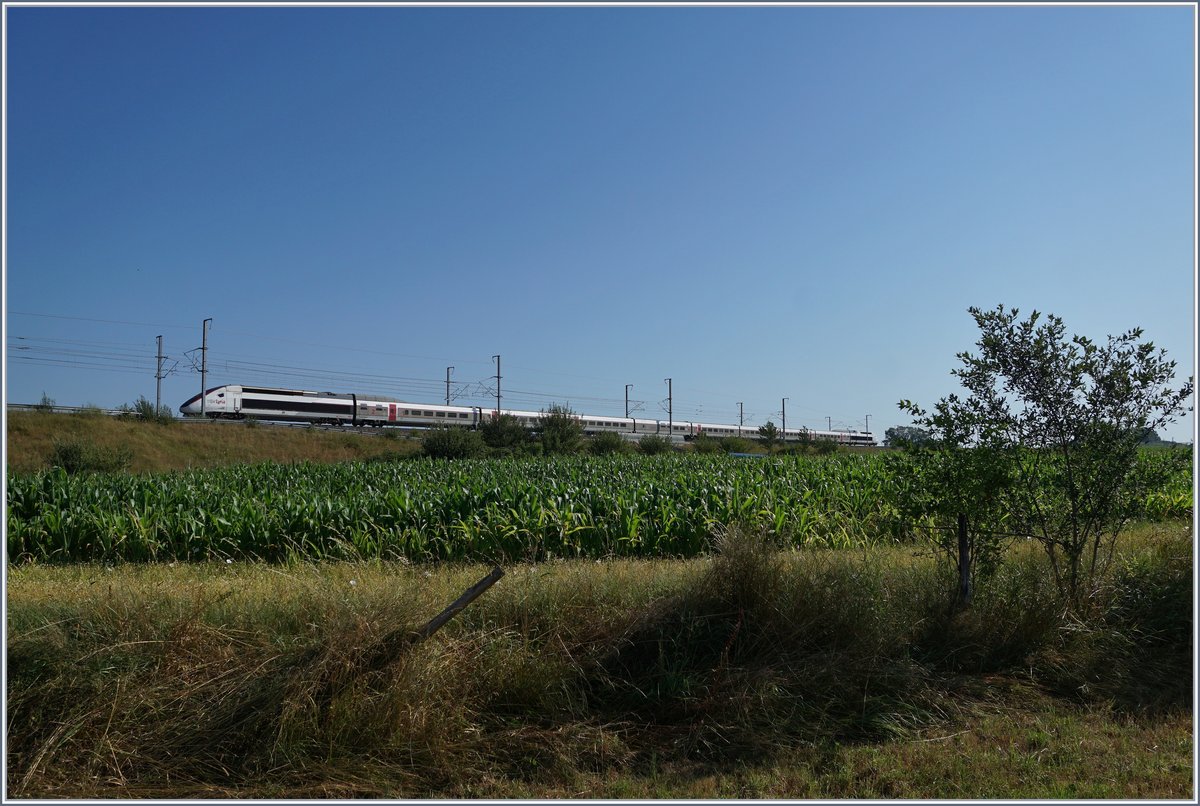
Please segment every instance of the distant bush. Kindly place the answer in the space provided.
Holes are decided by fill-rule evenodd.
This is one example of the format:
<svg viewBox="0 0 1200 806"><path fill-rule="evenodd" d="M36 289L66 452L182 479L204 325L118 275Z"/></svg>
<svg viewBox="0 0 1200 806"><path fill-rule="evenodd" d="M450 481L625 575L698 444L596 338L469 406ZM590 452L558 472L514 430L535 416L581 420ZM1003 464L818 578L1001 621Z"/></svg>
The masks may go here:
<svg viewBox="0 0 1200 806"><path fill-rule="evenodd" d="M728 453L746 453L754 451L756 446L753 441L744 437L728 436L720 439L721 448Z"/></svg>
<svg viewBox="0 0 1200 806"><path fill-rule="evenodd" d="M589 452L595 455L603 455L625 453L630 453L634 449L631 443L618 434L610 432L603 432L591 438L587 445Z"/></svg>
<svg viewBox="0 0 1200 806"><path fill-rule="evenodd" d="M529 446L533 438L529 430L514 415L504 414L498 417L490 418L484 418L480 425L479 432L487 446L493 449L497 449L503 454L524 452Z"/></svg>
<svg viewBox="0 0 1200 806"><path fill-rule="evenodd" d="M801 456L810 455L829 455L837 452L838 444L834 439L823 437L814 437L806 432L802 432L798 437L776 445L772 452L778 454Z"/></svg>
<svg viewBox="0 0 1200 806"><path fill-rule="evenodd" d="M543 454L576 453L583 445L583 429L575 413L568 407L558 404L551 404L547 410L543 410L537 422Z"/></svg>
<svg viewBox="0 0 1200 806"><path fill-rule="evenodd" d="M638 443L638 449L642 454L651 455L659 454L671 451L672 447L671 441L666 437L654 434L642 437Z"/></svg>
<svg viewBox="0 0 1200 806"><path fill-rule="evenodd" d="M811 441L810 446L811 452L820 455L827 455L837 452L837 442L830 438L816 438Z"/></svg>
<svg viewBox="0 0 1200 806"><path fill-rule="evenodd" d="M51 398L44 392L38 404L35 404L34 409L37 411L47 413L53 411L55 404L55 400Z"/></svg>
<svg viewBox="0 0 1200 806"><path fill-rule="evenodd" d="M757 429L758 439L759 443L769 452L782 440L782 432L772 421L768 420L765 424Z"/></svg>
<svg viewBox="0 0 1200 806"><path fill-rule="evenodd" d="M488 452L488 447L479 431L450 427L442 427L428 431L422 442L422 450L425 455L433 458L456 459L481 457Z"/></svg>
<svg viewBox="0 0 1200 806"><path fill-rule="evenodd" d="M692 450L697 453L704 454L714 454L722 452L723 448L719 440L709 436L701 434L691 441Z"/></svg>
<svg viewBox="0 0 1200 806"><path fill-rule="evenodd" d="M102 472L109 473L126 471L132 462L132 451L127 448L111 451L106 451L86 442L72 440L54 442L50 463L52 467L59 467L72 475L85 473Z"/></svg>
<svg viewBox="0 0 1200 806"><path fill-rule="evenodd" d="M124 404L119 408L121 418L139 419L143 421L161 424L170 424L176 421L169 406L157 406L142 395L133 405Z"/></svg>

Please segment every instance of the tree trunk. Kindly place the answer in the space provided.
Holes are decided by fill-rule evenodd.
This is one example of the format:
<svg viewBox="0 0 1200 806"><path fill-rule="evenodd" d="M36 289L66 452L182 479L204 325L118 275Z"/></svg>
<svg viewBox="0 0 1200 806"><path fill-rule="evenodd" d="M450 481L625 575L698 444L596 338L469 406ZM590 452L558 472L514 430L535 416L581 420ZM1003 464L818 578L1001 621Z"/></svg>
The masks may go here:
<svg viewBox="0 0 1200 806"><path fill-rule="evenodd" d="M970 564L970 548L968 536L968 522L967 515L959 512L958 519L958 564L959 578L958 603L960 608L965 608L970 605L973 593L971 581Z"/></svg>

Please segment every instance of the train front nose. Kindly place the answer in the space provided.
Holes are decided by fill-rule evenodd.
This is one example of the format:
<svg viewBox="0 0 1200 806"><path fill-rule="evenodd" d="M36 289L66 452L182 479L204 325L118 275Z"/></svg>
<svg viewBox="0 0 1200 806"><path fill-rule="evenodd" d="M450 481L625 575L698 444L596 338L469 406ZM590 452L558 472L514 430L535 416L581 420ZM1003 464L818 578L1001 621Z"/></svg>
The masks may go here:
<svg viewBox="0 0 1200 806"><path fill-rule="evenodd" d="M191 415L197 416L201 414L201 405L200 400L201 396L197 394L180 406L180 413L186 416Z"/></svg>

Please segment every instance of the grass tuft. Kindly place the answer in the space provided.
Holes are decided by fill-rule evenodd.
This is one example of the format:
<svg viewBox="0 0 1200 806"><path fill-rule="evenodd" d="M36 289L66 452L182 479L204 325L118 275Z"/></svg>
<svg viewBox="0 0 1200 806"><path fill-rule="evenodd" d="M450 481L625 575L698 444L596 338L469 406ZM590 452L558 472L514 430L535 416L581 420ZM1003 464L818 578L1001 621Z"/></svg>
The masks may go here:
<svg viewBox="0 0 1200 806"><path fill-rule="evenodd" d="M511 566L500 582L427 642L412 641L413 632L486 572L481 566L351 563L20 566L9 571L8 656L8 791L20 798L159 797L374 798L473 797L1184 797L1190 793L1190 645L1190 541L1181 529L1155 526L1123 538L1112 575L1088 624L1069 621L1047 603L1051 586L1033 555L1017 550L979 590L971 610L951 616L942 569L931 559L900 549L780 549L775 535L730 529L715 536L718 553L690 561L561 561Z"/></svg>

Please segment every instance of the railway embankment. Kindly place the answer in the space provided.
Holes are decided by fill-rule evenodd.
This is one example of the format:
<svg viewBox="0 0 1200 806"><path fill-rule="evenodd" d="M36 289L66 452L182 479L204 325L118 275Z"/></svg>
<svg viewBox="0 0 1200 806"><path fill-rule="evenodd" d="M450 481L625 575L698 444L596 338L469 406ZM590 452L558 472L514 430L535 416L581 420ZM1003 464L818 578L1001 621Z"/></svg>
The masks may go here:
<svg viewBox="0 0 1200 806"><path fill-rule="evenodd" d="M280 427L254 423L194 422L147 423L131 418L112 417L98 409L73 413L9 411L6 431L7 471L19 473L40 471L65 459L95 463L105 469L151 472L213 467L270 461L286 463L308 461L324 463L372 459L388 455L418 453L421 443L396 432L385 435L350 433L303 427Z"/></svg>

